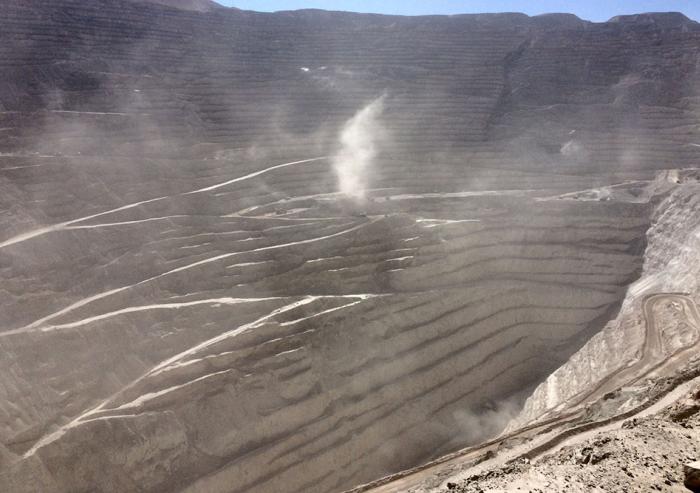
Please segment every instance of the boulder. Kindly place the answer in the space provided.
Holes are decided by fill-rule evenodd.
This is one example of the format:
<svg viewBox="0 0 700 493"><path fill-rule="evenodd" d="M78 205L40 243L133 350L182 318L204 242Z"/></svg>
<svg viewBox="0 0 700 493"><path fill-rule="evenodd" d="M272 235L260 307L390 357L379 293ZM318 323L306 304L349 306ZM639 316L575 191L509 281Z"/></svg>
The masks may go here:
<svg viewBox="0 0 700 493"><path fill-rule="evenodd" d="M700 461L690 463L686 464L684 468L684 473L685 477L684 482L685 487L692 491L696 493L700 493Z"/></svg>

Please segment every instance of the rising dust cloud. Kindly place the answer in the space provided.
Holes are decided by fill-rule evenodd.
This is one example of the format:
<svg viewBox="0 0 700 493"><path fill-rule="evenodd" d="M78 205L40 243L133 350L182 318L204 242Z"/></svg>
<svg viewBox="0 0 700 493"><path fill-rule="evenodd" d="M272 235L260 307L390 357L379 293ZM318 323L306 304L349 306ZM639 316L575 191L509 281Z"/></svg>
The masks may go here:
<svg viewBox="0 0 700 493"><path fill-rule="evenodd" d="M340 135L341 148L333 159L332 165L337 177L339 191L348 197L358 202L362 202L365 198L369 183L369 175L375 158L377 154L377 145L383 133L379 118L383 112L385 96L381 96L356 113L344 126Z"/></svg>
<svg viewBox="0 0 700 493"><path fill-rule="evenodd" d="M453 412L453 417L461 432L462 440L466 443L470 444L479 442L495 436L502 432L513 418L517 416L522 406L519 401L514 398L495 403L489 408L477 411L465 409L461 409Z"/></svg>

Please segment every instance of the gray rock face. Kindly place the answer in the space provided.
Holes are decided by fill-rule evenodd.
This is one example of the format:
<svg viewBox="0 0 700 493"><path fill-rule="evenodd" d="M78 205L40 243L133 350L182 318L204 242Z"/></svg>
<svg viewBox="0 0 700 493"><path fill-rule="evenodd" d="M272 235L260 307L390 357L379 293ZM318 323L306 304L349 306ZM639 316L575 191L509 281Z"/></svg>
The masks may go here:
<svg viewBox="0 0 700 493"><path fill-rule="evenodd" d="M628 181L629 194L638 192L634 180L651 179L658 170L697 162L697 67L700 33L695 23L634 19L594 25L568 16L499 15L409 18L310 11L262 14L219 8L204 12L122 0L21 0L0 3L0 482L9 491L305 491L338 491L418 463L499 431L525 395L611 319L640 268L652 206L644 201L561 200L562 194ZM332 164L340 146L338 134L355 113L384 93L384 111L370 130L377 151L366 176L366 199L360 205L339 195Z"/></svg>

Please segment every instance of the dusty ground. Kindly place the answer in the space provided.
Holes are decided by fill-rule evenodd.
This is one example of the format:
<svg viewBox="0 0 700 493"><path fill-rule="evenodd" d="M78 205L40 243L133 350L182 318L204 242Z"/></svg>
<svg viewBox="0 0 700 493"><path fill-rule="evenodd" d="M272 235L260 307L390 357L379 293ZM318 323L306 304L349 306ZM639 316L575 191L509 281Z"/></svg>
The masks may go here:
<svg viewBox="0 0 700 493"><path fill-rule="evenodd" d="M678 492L687 491L683 485L683 464L697 460L700 456L700 382L696 378L678 400L654 414L629 419L610 429L606 429L582 440L575 440L555 452L534 460L521 459L497 469L484 472L457 483L447 483L445 491L471 492L507 492L516 491L539 492L625 492L658 491Z"/></svg>

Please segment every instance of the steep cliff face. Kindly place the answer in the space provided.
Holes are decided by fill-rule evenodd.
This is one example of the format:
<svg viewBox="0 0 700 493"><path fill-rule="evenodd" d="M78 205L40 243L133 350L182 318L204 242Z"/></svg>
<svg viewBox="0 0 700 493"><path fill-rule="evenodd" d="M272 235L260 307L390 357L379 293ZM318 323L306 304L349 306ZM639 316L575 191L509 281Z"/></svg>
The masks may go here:
<svg viewBox="0 0 700 493"><path fill-rule="evenodd" d="M595 25L570 16L529 17L517 14L410 18L311 11L260 14L187 2L167 5L117 0L20 0L0 3L0 348L0 483L9 491L337 491L416 464L495 433L528 391L561 365L614 316L630 283L639 277L652 205L632 183L699 158L697 70L700 36L697 24L678 16L644 16ZM340 194L333 168L348 157L376 155L367 167L362 203ZM624 182L631 200L560 200L562 194ZM350 118L381 95L384 109L357 139ZM500 418L480 423L484 411Z"/></svg>

